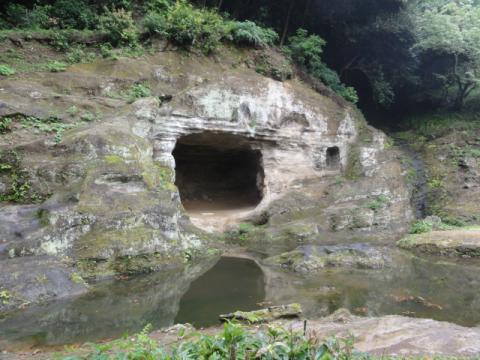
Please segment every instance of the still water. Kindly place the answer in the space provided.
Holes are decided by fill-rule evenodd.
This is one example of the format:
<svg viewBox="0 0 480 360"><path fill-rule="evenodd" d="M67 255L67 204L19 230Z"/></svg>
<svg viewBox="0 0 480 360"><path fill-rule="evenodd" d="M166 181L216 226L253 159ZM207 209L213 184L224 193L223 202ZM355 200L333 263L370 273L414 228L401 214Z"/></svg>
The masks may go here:
<svg viewBox="0 0 480 360"><path fill-rule="evenodd" d="M459 262L438 258L421 258L402 251L392 250L393 262L388 268L377 270L366 270L330 268L304 276L287 272L278 268L259 267L254 261L236 258L223 258L215 264L191 264L185 268L118 281L94 285L88 294L72 300L54 303L47 306L33 307L0 321L0 348L10 349L75 343L120 337L124 332L135 333L150 323L156 329L187 322L199 327L217 324L219 314L240 310L248 311L261 307L258 303L284 304L297 302L301 304L307 317L325 316L344 306L357 315L374 316L397 314L415 317L425 317L453 322L466 326L480 326L480 266L478 262L463 261Z"/></svg>

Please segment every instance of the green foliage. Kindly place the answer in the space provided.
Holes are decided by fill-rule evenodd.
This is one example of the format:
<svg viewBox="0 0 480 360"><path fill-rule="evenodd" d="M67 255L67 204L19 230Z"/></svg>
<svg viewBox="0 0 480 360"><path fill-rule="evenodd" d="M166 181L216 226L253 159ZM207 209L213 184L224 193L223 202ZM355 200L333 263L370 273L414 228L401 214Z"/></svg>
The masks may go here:
<svg viewBox="0 0 480 360"><path fill-rule="evenodd" d="M160 12L167 11L170 7L173 4L174 0L146 0L144 3L143 7L144 11L149 12Z"/></svg>
<svg viewBox="0 0 480 360"><path fill-rule="evenodd" d="M140 84L136 84L131 87L128 91L127 94L130 100L135 100L140 98L147 97L151 96L151 90L147 83L141 83Z"/></svg>
<svg viewBox="0 0 480 360"><path fill-rule="evenodd" d="M478 3L472 0L454 1L445 2L437 0L422 5L418 4L413 7L416 41L413 50L418 56L444 59L443 64L435 69L436 85L443 87L443 95L458 109L463 107L465 100L480 83L480 7ZM454 89L453 98L449 98L450 89Z"/></svg>
<svg viewBox="0 0 480 360"><path fill-rule="evenodd" d="M416 136L422 136L426 138L434 138L446 135L454 131L466 131L470 132L480 129L480 116L476 113L447 112L443 111L441 112L410 117L405 120L406 125L414 131ZM419 139L410 139L416 141Z"/></svg>
<svg viewBox="0 0 480 360"><path fill-rule="evenodd" d="M382 208L387 204L389 200L384 194L377 196L377 197L369 202L366 206L368 208L376 212Z"/></svg>
<svg viewBox="0 0 480 360"><path fill-rule="evenodd" d="M100 46L99 47L101 56L105 59L117 59L117 56L113 49L112 45L108 43L104 43L106 44L100 44Z"/></svg>
<svg viewBox="0 0 480 360"><path fill-rule="evenodd" d="M70 42L66 35L62 32L54 32L52 36L50 41L50 45L56 49L58 51L65 51L70 48Z"/></svg>
<svg viewBox="0 0 480 360"><path fill-rule="evenodd" d="M9 291L5 290L1 290L0 293L0 303L4 305L8 305L9 304L12 297L11 293Z"/></svg>
<svg viewBox="0 0 480 360"><path fill-rule="evenodd" d="M253 332L238 324L229 322L224 325L223 331L217 335L196 335L193 339L183 341L169 349L165 349L149 337L150 326L133 338L128 338L105 344L96 345L90 354L84 357L64 357L63 360L80 359L100 359L104 360L115 359L170 360L195 359L208 359L213 360L234 359L285 360L289 359L318 360L346 359L363 358L363 354L356 354L353 350L353 337L339 339L331 338L322 344L317 344L314 339L310 339L298 332L271 325L261 329L257 332Z"/></svg>
<svg viewBox="0 0 480 360"><path fill-rule="evenodd" d="M51 7L50 16L55 20L55 25L61 28L84 29L91 29L96 26L97 20L95 13L85 0L56 0Z"/></svg>
<svg viewBox="0 0 480 360"><path fill-rule="evenodd" d="M30 10L20 4L13 3L7 6L6 13L6 20L10 23L15 27L22 28L31 28L35 29L40 28L45 28L49 27L51 19L49 14L52 9L50 5L41 6L37 4L32 7L34 8Z"/></svg>
<svg viewBox="0 0 480 360"><path fill-rule="evenodd" d="M230 22L228 31L230 39L236 44L240 45L251 46L258 48L262 47L271 46L278 40L278 35L273 29L266 28L259 26L253 22L247 20L243 22Z"/></svg>
<svg viewBox="0 0 480 360"><path fill-rule="evenodd" d="M152 11L147 14L143 24L147 32L151 35L163 37L176 44L184 47L197 46L207 53L214 51L219 45L226 32L226 26L224 20L217 12L207 9L197 9L185 0L178 0L174 5L169 6L167 10L162 12Z"/></svg>
<svg viewBox="0 0 480 360"><path fill-rule="evenodd" d="M69 50L65 56L66 61L70 64L81 63L85 63L93 61L95 57L95 54L91 52L86 52L83 46L75 46Z"/></svg>
<svg viewBox="0 0 480 360"><path fill-rule="evenodd" d="M41 132L47 133L51 133L55 135L55 142L57 143L61 141L64 132L69 129L73 128L77 126L77 124L70 124L61 122L58 118L52 117L46 119L42 119L31 116L19 115L12 116L3 117L1 121L6 123L11 124L15 122L20 124L23 129L35 129Z"/></svg>
<svg viewBox="0 0 480 360"><path fill-rule="evenodd" d="M23 27L27 25L28 25L28 9L24 6L20 4L12 3L6 7L5 15L11 25L12 24L15 27Z"/></svg>
<svg viewBox="0 0 480 360"><path fill-rule="evenodd" d="M85 0L57 0L51 5L45 5L35 4L33 8L29 9L22 5L13 3L8 5L6 9L6 19L12 26L20 28L43 29L54 28L91 29L95 27L97 21L96 16L93 10Z"/></svg>
<svg viewBox="0 0 480 360"><path fill-rule="evenodd" d="M323 52L323 47L327 44L323 39L316 35L308 35L307 31L303 29L298 29L295 35L294 35L289 38L289 44L286 51L295 62L312 70L321 63L321 56Z"/></svg>
<svg viewBox="0 0 480 360"><path fill-rule="evenodd" d="M0 64L0 75L5 76L10 76L15 74L16 72L17 71L13 68L7 65L4 65Z"/></svg>
<svg viewBox="0 0 480 360"><path fill-rule="evenodd" d="M124 100L131 103L138 99L151 96L152 94L150 87L147 83L139 83L133 85L127 89L119 92L112 91L106 95L112 98Z"/></svg>
<svg viewBox="0 0 480 360"><path fill-rule="evenodd" d="M430 232L434 230L449 230L453 229L457 226L463 226L461 225L454 225L450 223L443 222L443 220L436 221L425 218L427 219L416 221L412 226L410 230L410 234L418 234Z"/></svg>
<svg viewBox="0 0 480 360"><path fill-rule="evenodd" d="M106 9L104 15L100 17L99 23L100 29L106 33L109 42L114 46L121 45L126 45L133 46L137 44L139 36L139 31L132 16L131 12L121 8L112 10Z"/></svg>
<svg viewBox="0 0 480 360"><path fill-rule="evenodd" d="M5 172L9 175L9 179L10 187L4 192L0 194L0 202L26 203L29 202L38 202L42 200L41 197L31 191L27 173L20 168L21 161L20 156L16 151L4 151L0 153L0 171Z"/></svg>
<svg viewBox="0 0 480 360"><path fill-rule="evenodd" d="M429 232L433 230L433 224L424 220L421 220L414 223L411 228L410 231L411 234L418 234L425 233Z"/></svg>
<svg viewBox="0 0 480 360"><path fill-rule="evenodd" d="M305 68L310 74L319 79L339 95L343 97L347 100L353 103L358 102L358 96L354 88L348 87L341 83L340 79L337 73L331 69L322 61L321 56L326 43L323 39L316 35L308 35L307 31L303 29L299 29L294 36L290 37L288 46L285 48L285 52L297 63Z"/></svg>
<svg viewBox="0 0 480 360"><path fill-rule="evenodd" d="M57 61L53 61L46 64L46 69L51 72L62 72L66 70L67 69L67 65L65 63Z"/></svg>
<svg viewBox="0 0 480 360"><path fill-rule="evenodd" d="M3 117L5 118L0 118L0 134L3 134L10 131L11 129L10 127L12 123L13 122L11 117Z"/></svg>

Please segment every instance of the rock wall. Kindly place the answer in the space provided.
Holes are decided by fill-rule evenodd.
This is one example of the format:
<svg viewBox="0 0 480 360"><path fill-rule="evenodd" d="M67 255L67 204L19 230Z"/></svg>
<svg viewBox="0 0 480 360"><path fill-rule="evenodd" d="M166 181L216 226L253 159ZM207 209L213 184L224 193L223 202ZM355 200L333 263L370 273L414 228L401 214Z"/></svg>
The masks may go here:
<svg viewBox="0 0 480 360"><path fill-rule="evenodd" d="M64 73L37 73L0 80L0 117L12 120L10 131L0 135L0 194L5 201L0 204L0 269L8 274L13 257L28 264L34 256L54 256L75 266L82 276L101 277L158 270L194 257L211 255L215 252L211 237L192 225L182 206L175 182L175 160L172 153L178 140L187 135L216 134L236 135L250 148L261 152L264 172L263 197L261 203L248 215L250 219L263 219L268 223L262 234L269 240L316 240L321 232L355 234L390 238L405 229L412 216L409 201L409 190L402 178L402 170L394 152L385 151L386 137L380 132L366 126L362 117L350 106L319 94L298 80L279 82L257 74L248 66L251 53L226 51L216 59L166 52L137 59L124 59L74 66ZM149 84L153 96L134 101L126 95L134 84ZM39 124L63 124L63 131L49 130ZM327 155L332 148L339 154L335 161L327 161Z"/></svg>

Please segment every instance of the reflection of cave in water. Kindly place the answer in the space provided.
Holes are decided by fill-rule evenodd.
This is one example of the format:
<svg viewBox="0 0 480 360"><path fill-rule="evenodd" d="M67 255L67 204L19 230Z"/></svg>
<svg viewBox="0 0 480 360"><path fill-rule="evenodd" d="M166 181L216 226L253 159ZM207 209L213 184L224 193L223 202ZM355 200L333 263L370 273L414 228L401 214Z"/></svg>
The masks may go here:
<svg viewBox="0 0 480 360"><path fill-rule="evenodd" d="M192 283L188 291L183 297L180 303L180 310L175 320L176 323L183 323L187 322L191 323L195 326L206 326L218 324L218 315L228 313L236 310L249 311L254 310L259 308L258 304L264 300L265 294L265 285L262 271L252 260L235 258L222 258L214 267L198 279Z"/></svg>
<svg viewBox="0 0 480 360"><path fill-rule="evenodd" d="M249 310L255 308L255 304L264 299L263 274L260 268L251 260L223 258L212 268L212 264L190 264L186 267L132 278L128 280L105 282L93 285L90 293L69 301L59 301L46 306L33 307L0 321L0 348L28 348L42 346L60 345L118 337L126 332L133 333L140 331L145 325L150 324L156 329L172 326L174 320L193 323L200 327L218 323L218 315L223 312L230 312L238 309Z"/></svg>
<svg viewBox="0 0 480 360"><path fill-rule="evenodd" d="M251 260L223 258L216 264L190 264L186 267L133 278L126 281L115 281L93 285L90 293L79 298L42 307L33 307L6 319L0 319L0 349L17 344L29 347L45 345L58 345L119 337L125 332L135 333L151 322L154 329L169 326L176 322L192 322L198 327L217 323L218 314L238 310L249 310L257 308L257 303L264 300L276 304L301 303L306 318L325 316L342 307L359 314L373 316L392 314L407 314L417 317L424 317L453 322L468 326L477 326L480 322L480 301L478 294L480 275L477 262L465 260L460 263L452 261L416 257L404 252L394 251L392 265L382 270L327 268L305 276L283 271L278 267L260 269Z"/></svg>

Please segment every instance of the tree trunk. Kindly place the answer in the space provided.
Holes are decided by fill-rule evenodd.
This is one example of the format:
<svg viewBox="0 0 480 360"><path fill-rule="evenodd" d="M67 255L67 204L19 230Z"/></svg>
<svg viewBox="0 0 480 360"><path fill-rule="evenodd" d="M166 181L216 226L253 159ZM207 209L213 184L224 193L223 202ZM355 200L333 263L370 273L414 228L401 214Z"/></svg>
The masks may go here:
<svg viewBox="0 0 480 360"><path fill-rule="evenodd" d="M287 16L285 22L283 31L280 43L280 46L283 46L285 43L288 33L291 17L294 7L295 1L297 0L290 0L289 8L288 9Z"/></svg>
<svg viewBox="0 0 480 360"><path fill-rule="evenodd" d="M218 3L218 11L220 11L222 7L223 3L223 0L219 0Z"/></svg>

